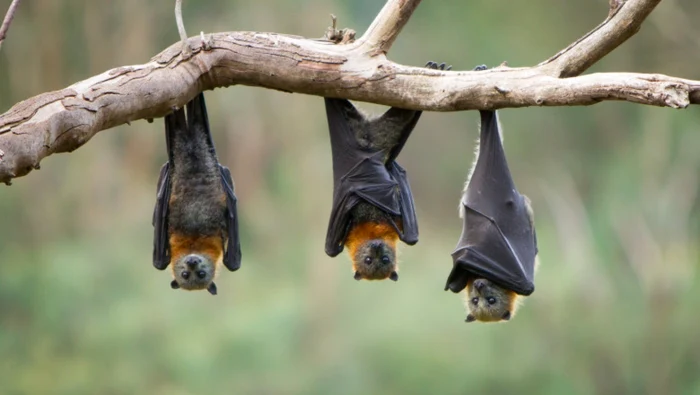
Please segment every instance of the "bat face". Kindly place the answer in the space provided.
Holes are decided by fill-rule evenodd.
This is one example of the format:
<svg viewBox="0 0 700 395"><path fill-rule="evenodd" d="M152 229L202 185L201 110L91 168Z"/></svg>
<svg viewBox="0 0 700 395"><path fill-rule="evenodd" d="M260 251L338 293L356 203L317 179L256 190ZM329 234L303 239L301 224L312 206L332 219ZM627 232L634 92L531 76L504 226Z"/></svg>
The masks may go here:
<svg viewBox="0 0 700 395"><path fill-rule="evenodd" d="M172 253L171 265L174 281L181 288L187 290L196 290L209 289L216 275L218 264L223 258L223 238L214 236L210 237L195 237L172 232L170 239L170 249Z"/></svg>
<svg viewBox="0 0 700 395"><path fill-rule="evenodd" d="M469 322L477 321L488 322L496 322L510 319L515 308L515 304L518 296L515 292L503 288L486 279L480 278L470 280L467 285L466 290L466 304L469 311L466 321Z"/></svg>
<svg viewBox="0 0 700 395"><path fill-rule="evenodd" d="M350 256L353 262L354 277L357 281L363 279L372 280L381 280L389 278L394 281L398 281L396 245L399 238L394 228L389 223L371 222L365 222L355 225L348 235L346 245Z"/></svg>
<svg viewBox="0 0 700 395"><path fill-rule="evenodd" d="M188 290L197 290L206 289L213 282L216 272L216 263L205 255L193 253L182 257L176 261L172 266L173 275L180 288Z"/></svg>
<svg viewBox="0 0 700 395"><path fill-rule="evenodd" d="M395 244L391 245L380 239L374 239L364 243L357 248L353 257L353 267L355 271L355 279L358 280L362 279L377 280L389 278L394 281L398 280Z"/></svg>

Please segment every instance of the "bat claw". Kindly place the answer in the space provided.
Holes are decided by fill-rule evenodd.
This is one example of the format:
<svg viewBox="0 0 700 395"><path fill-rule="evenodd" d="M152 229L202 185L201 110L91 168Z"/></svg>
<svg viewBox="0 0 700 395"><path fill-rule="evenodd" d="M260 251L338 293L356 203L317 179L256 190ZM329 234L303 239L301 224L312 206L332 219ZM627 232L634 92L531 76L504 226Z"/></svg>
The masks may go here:
<svg viewBox="0 0 700 395"><path fill-rule="evenodd" d="M425 66L427 68L435 70L448 71L452 69L452 65L447 66L445 62L438 64L437 62L429 61L428 61Z"/></svg>

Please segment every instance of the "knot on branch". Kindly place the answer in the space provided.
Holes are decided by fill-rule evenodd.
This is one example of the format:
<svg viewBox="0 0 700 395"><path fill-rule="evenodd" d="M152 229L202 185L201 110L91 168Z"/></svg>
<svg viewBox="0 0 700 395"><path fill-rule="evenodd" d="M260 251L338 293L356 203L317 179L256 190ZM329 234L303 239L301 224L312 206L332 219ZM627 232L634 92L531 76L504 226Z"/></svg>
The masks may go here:
<svg viewBox="0 0 700 395"><path fill-rule="evenodd" d="M674 83L664 84L662 92L664 96L663 100L666 105L672 108L679 109L686 108L690 103L690 96L688 88L684 86Z"/></svg>

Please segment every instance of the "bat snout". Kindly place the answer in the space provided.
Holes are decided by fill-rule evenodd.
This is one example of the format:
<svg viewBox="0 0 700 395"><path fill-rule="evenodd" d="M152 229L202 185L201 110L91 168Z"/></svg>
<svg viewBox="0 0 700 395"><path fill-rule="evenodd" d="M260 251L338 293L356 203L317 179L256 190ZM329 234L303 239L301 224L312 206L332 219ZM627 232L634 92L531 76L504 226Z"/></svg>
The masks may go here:
<svg viewBox="0 0 700 395"><path fill-rule="evenodd" d="M202 261L201 258L195 255L191 255L185 259L185 262L188 267L192 269L196 268Z"/></svg>
<svg viewBox="0 0 700 395"><path fill-rule="evenodd" d="M370 242L370 248L375 251L381 251L383 248L384 244L382 241L378 240L375 240Z"/></svg>
<svg viewBox="0 0 700 395"><path fill-rule="evenodd" d="M486 285L484 281L480 279L478 279L474 281L474 287L475 287L477 291L481 291Z"/></svg>

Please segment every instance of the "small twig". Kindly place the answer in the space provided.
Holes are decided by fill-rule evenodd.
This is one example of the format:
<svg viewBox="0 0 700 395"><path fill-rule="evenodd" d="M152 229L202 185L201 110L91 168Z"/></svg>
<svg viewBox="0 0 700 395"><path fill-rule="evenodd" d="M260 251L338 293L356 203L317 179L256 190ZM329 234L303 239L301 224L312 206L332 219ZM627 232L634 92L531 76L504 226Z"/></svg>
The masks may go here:
<svg viewBox="0 0 700 395"><path fill-rule="evenodd" d="M356 33L353 29L346 28L338 30L337 27L337 18L334 14L330 14L332 21L332 25L328 27L326 32L323 38L337 44L345 44L353 42L355 38Z"/></svg>
<svg viewBox="0 0 700 395"><path fill-rule="evenodd" d="M579 75L638 32L642 24L661 0L610 0L611 13L602 23L582 37L549 59L539 64L540 71L553 77L565 78Z"/></svg>
<svg viewBox="0 0 700 395"><path fill-rule="evenodd" d="M0 48L5 38L6 38L7 32L14 17L17 8L21 0L13 0L7 12L2 24L0 28Z"/></svg>
<svg viewBox="0 0 700 395"><path fill-rule="evenodd" d="M180 38L182 42L182 49L183 57L188 58L191 54L191 50L188 44L188 37L184 25L182 15L182 0L176 0L175 7L175 13L176 21Z"/></svg>

